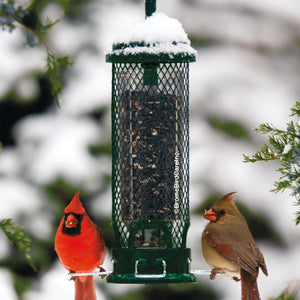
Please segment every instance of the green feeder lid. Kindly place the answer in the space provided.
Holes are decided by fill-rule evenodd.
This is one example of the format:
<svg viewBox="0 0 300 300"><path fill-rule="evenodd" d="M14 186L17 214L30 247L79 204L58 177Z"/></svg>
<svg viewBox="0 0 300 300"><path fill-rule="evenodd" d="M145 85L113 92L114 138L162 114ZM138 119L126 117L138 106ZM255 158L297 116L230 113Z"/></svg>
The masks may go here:
<svg viewBox="0 0 300 300"><path fill-rule="evenodd" d="M168 17L163 13L157 12L149 16L141 23L137 24L129 31L121 34L114 42L112 51L106 55L106 62L124 62L135 63L153 62L157 63L164 62L192 62L196 60L196 51L191 47L190 42L181 24L178 20Z"/></svg>

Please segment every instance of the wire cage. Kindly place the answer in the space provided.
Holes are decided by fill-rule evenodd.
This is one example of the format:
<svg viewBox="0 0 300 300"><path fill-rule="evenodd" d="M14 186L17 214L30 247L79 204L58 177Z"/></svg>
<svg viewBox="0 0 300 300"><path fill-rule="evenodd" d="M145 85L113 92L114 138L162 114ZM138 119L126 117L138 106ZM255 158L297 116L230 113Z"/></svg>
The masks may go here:
<svg viewBox="0 0 300 300"><path fill-rule="evenodd" d="M138 46L134 43L129 45L115 44L112 52L106 56L106 60L112 63L112 196L113 206L112 219L118 247L113 249L114 271L108 278L108 282L129 283L193 282L196 278L190 272L191 253L186 244L187 231L190 224L189 211L189 63L195 60L195 54L179 53L149 53L147 49L148 45L137 45L145 48L145 52L124 55L124 47L134 48Z"/></svg>

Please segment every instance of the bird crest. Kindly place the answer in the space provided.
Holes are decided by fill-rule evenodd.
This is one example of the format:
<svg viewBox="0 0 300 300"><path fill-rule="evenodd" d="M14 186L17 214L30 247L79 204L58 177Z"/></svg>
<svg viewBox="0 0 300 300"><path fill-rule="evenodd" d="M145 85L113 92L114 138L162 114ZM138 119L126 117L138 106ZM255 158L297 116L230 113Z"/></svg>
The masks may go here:
<svg viewBox="0 0 300 300"><path fill-rule="evenodd" d="M65 208L64 212L67 214L69 213L80 214L84 214L85 212L85 210L79 198L79 191L73 198L69 205Z"/></svg>

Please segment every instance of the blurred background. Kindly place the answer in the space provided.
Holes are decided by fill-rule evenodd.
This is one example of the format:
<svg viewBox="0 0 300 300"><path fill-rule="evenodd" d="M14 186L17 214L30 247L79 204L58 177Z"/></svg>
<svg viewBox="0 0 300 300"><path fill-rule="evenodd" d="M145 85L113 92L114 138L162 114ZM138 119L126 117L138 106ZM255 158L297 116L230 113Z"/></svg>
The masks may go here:
<svg viewBox="0 0 300 300"><path fill-rule="evenodd" d="M46 53L42 46L29 47L26 34L20 27L12 32L0 31L0 139L2 146L0 153L0 184L1 200L0 219L11 218L26 229L34 239L30 253L38 269L35 273L23 256L7 242L4 234L0 231L0 296L5 300L74 299L74 283L68 280L67 272L60 264L54 251L54 236L65 206L77 191L90 216L102 228L109 250L104 266L108 271L112 270L110 251L115 242L111 222L111 149L110 138L111 64L105 63L105 53L109 52L115 37L144 19L144 0L72 0L70 9L65 15L56 1L37 0L38 13L42 19L61 20L48 32L47 45L58 56L69 55L75 64L62 73L64 89L60 97L61 107L57 106L50 92L50 84L46 74ZM197 62L190 64L190 200L191 226L188 233L187 245L192 251L192 269L208 269L201 252L201 234L206 222L201 215L217 198L229 192L236 191L239 207L248 220L249 226L265 258L269 273L268 277L260 274L258 282L262 300L278 296L290 283L300 279L300 228L295 226L295 201L288 192L277 194L271 193L274 181L279 179L278 163L244 163L242 154L253 155L266 141L266 137L251 131L265 121L285 130L289 120L290 109L300 97L300 2L293 0L157 0L157 10L181 22L198 54ZM177 285L116 285L97 279L97 293L99 299L123 300L128 299L214 299L231 300L240 298L240 284L218 277L213 282L206 276L197 276L197 284ZM17 4L25 7L31 2L18 0Z"/></svg>

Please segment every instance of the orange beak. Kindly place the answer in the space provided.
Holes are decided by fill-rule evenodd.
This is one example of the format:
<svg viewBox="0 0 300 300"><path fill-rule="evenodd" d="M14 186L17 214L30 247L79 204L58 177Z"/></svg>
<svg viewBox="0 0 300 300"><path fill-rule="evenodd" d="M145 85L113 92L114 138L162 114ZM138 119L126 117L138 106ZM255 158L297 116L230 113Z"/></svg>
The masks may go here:
<svg viewBox="0 0 300 300"><path fill-rule="evenodd" d="M203 215L204 218L210 221L214 221L213 222L217 220L217 217L215 212L211 209L206 211L205 212Z"/></svg>
<svg viewBox="0 0 300 300"><path fill-rule="evenodd" d="M76 217L72 214L68 215L65 221L65 226L68 228L76 228L78 223L79 223Z"/></svg>

